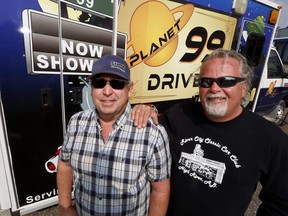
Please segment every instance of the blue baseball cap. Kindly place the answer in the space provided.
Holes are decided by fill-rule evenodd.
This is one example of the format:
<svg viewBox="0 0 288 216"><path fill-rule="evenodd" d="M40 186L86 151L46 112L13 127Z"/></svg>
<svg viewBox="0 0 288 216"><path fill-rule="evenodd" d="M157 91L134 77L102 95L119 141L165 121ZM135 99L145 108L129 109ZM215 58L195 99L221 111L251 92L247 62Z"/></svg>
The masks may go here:
<svg viewBox="0 0 288 216"><path fill-rule="evenodd" d="M130 81L130 70L128 66L128 65L124 59L118 56L114 55L106 55L102 57L94 62L92 69L92 74L87 78L90 79L96 75L101 74L111 74L116 75L126 80Z"/></svg>

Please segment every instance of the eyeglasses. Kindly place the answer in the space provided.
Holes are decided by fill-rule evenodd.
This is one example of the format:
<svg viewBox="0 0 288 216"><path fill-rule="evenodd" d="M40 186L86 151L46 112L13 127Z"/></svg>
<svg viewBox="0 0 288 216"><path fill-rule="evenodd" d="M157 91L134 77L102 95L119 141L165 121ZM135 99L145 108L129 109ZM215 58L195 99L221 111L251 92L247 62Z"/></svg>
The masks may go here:
<svg viewBox="0 0 288 216"><path fill-rule="evenodd" d="M129 81L120 79L113 79L109 80L101 78L96 78L91 80L91 84L94 88L101 89L99 88L104 88L107 83L108 81L110 85L113 89L119 90L123 89L125 85L129 83Z"/></svg>
<svg viewBox="0 0 288 216"><path fill-rule="evenodd" d="M223 76L225 77L213 78L207 77L203 77L199 78L199 83L200 87L206 88L210 88L213 84L213 82L216 82L219 87L222 88L226 88L234 86L239 82L241 82L245 80L245 78L229 76Z"/></svg>

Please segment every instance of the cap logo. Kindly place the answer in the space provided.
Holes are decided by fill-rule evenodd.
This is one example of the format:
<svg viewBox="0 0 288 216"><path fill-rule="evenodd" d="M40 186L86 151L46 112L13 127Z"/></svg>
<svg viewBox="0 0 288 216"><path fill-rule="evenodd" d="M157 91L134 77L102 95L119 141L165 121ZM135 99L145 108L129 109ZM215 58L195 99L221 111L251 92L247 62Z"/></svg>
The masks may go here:
<svg viewBox="0 0 288 216"><path fill-rule="evenodd" d="M125 65L115 61L110 61L110 64L111 68L115 68L121 70L124 74L125 72L126 66Z"/></svg>

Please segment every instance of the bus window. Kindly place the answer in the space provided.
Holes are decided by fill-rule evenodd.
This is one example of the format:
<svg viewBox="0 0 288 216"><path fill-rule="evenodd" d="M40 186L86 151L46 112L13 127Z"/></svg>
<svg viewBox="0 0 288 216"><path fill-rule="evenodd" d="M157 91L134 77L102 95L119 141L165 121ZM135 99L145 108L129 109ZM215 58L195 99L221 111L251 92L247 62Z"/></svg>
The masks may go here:
<svg viewBox="0 0 288 216"><path fill-rule="evenodd" d="M254 67L258 65L261 61L262 53L265 41L265 37L264 35L252 32L252 33L249 34L246 44L242 53L247 59Z"/></svg>

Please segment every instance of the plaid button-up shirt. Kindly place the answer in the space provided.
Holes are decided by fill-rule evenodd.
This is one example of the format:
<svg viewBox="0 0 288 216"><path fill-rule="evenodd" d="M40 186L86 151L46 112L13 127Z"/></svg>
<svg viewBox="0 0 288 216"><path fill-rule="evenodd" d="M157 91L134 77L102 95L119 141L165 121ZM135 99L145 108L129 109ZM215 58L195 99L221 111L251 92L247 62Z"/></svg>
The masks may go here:
<svg viewBox="0 0 288 216"><path fill-rule="evenodd" d="M155 126L149 121L147 127L140 129L134 126L131 116L131 107L129 102L125 111L115 123L113 129L105 144L101 134L101 128L96 110L88 110L80 112L72 116L68 125L67 132L60 155L60 159L71 164L74 175L74 194L78 215L147 215L149 206L150 186L150 181L160 181L170 177L170 168L171 160L167 133L161 125Z"/></svg>

